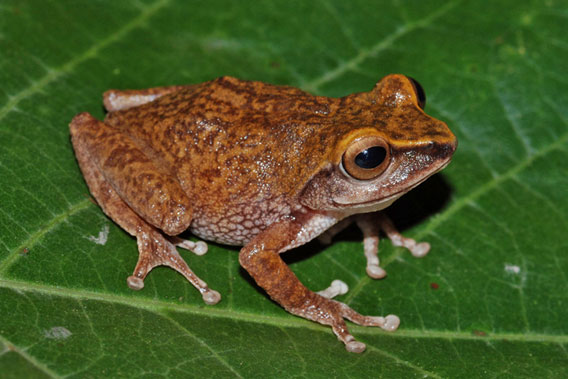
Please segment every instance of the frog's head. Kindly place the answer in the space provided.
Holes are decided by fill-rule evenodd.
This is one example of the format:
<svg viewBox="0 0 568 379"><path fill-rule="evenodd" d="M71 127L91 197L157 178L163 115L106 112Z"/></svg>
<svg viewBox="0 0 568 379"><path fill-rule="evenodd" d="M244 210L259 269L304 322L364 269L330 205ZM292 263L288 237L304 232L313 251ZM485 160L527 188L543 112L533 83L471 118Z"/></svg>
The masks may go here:
<svg viewBox="0 0 568 379"><path fill-rule="evenodd" d="M381 80L372 91L342 98L342 116L338 118L345 125L336 125L334 134L339 136L334 146L330 148L327 161L304 187L300 198L301 203L313 209L324 210L336 210L347 214L362 213L384 209L400 197L448 165L457 146L457 140L446 124L429 116L424 113L425 95L420 85L414 80L402 75L389 75Z"/></svg>

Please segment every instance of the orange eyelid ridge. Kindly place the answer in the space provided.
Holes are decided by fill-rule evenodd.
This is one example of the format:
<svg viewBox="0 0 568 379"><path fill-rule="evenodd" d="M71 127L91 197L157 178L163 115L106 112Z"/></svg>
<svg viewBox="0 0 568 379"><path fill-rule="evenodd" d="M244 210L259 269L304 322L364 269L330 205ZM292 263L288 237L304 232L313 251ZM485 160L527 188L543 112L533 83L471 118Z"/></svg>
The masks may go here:
<svg viewBox="0 0 568 379"><path fill-rule="evenodd" d="M347 149L354 141L359 140L366 137L370 137L374 136L379 137L386 141L388 140L387 136L383 133L375 128L369 127L364 127L352 131L345 135L342 139L336 146L334 150L333 157L333 162L338 163L342 160L343 155Z"/></svg>
<svg viewBox="0 0 568 379"><path fill-rule="evenodd" d="M395 102L398 104L407 103L411 103L421 109L420 103L418 96L417 89L410 78L402 74L391 74L382 78L376 85L374 90L376 94L378 103L386 104L390 103L393 104L393 94L398 94L402 95ZM402 103L398 103L399 100Z"/></svg>

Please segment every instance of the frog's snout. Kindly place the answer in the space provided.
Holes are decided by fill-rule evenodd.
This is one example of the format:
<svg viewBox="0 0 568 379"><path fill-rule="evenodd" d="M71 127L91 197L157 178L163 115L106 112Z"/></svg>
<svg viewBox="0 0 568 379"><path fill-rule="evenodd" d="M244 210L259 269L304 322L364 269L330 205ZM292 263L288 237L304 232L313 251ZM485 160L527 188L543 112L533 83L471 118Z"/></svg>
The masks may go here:
<svg viewBox="0 0 568 379"><path fill-rule="evenodd" d="M439 149L440 153L440 157L444 157L450 159L453 155L456 150L458 145L458 141L456 137L454 135L454 138L446 143L442 143Z"/></svg>

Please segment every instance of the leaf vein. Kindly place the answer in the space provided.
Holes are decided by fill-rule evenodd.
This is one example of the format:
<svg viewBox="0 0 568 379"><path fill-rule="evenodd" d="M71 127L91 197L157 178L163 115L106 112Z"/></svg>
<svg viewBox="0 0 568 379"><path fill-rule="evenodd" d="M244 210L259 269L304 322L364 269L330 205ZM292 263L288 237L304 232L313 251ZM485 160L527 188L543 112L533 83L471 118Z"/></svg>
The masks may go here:
<svg viewBox="0 0 568 379"><path fill-rule="evenodd" d="M406 360L404 360L393 354L385 351L381 349L379 349L372 345L368 345L368 350L373 351L390 359L403 366L408 367L427 377L441 378L442 377L435 373L434 372L428 371L418 366L417 366Z"/></svg>
<svg viewBox="0 0 568 379"><path fill-rule="evenodd" d="M31 248L37 243L48 233L67 220L72 215L88 207L91 203L90 199L86 199L77 203L64 212L56 215L44 224L44 226L32 234L18 246L7 255L3 262L0 263L0 276L1 278L6 271L20 256L20 252L24 248Z"/></svg>
<svg viewBox="0 0 568 379"><path fill-rule="evenodd" d="M490 83L494 94L500 105L502 110L505 117L524 149L528 156L532 154L534 150L526 134L522 132L517 120L520 118L520 114L514 113L512 107L507 103L503 97L502 92L495 85L494 81L491 81Z"/></svg>
<svg viewBox="0 0 568 379"><path fill-rule="evenodd" d="M357 55L349 60L342 62L333 69L329 70L318 77L304 84L303 89L309 92L316 93L321 86L338 78L346 72L355 68L368 58L374 56L384 50L391 46L399 39L417 29L426 27L458 5L461 1L448 2L437 10L424 18L416 22L403 25L374 45L369 48L364 48L360 49Z"/></svg>
<svg viewBox="0 0 568 379"><path fill-rule="evenodd" d="M4 337L0 334L0 341L7 346L7 349L19 355L39 370L49 376L53 378L60 378L62 377L50 369L44 364L38 361L37 359L30 355L24 350L19 348Z"/></svg>
<svg viewBox="0 0 568 379"><path fill-rule="evenodd" d="M232 372L238 377L242 378L243 376L231 365L222 357L218 353L217 351L210 346L204 341L200 338L195 335L188 329L172 318L167 314L163 312L159 312L159 314L170 322L187 335L211 352L214 357L218 361Z"/></svg>
<svg viewBox="0 0 568 379"><path fill-rule="evenodd" d="M48 85L64 75L70 72L77 66L90 58L95 57L99 51L119 39L138 26L142 24L150 17L169 2L169 0L160 0L144 9L140 15L127 23L120 29L106 38L95 44L90 48L61 66L55 69L46 68L48 73L38 80L34 80L30 85L16 94L11 96L4 106L0 108L0 120L4 119L11 111L15 110L21 101L42 91Z"/></svg>

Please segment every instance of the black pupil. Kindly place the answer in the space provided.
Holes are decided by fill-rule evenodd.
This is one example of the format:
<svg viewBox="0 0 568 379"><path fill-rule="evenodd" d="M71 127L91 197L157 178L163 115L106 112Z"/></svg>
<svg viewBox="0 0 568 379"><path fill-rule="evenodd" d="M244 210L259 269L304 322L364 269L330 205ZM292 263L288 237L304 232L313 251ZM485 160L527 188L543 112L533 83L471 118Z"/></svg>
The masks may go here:
<svg viewBox="0 0 568 379"><path fill-rule="evenodd" d="M384 160L386 156L386 151L384 147L378 146L374 146L360 152L355 158L356 165L362 168L367 169L372 169L380 165Z"/></svg>

